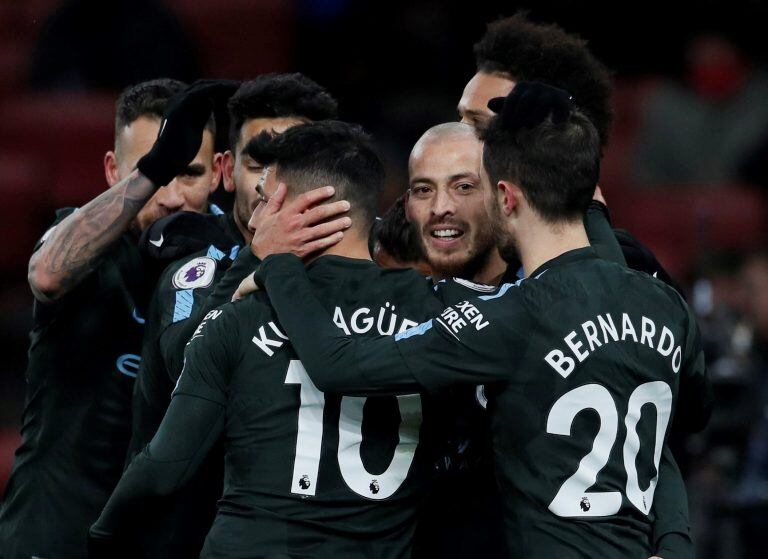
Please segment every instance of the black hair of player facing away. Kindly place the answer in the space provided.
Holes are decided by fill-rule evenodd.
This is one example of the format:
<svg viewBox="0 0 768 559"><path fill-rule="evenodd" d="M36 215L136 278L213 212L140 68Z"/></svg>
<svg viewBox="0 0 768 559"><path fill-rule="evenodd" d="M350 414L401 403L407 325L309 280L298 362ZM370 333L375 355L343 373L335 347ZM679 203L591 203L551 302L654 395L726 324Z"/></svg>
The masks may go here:
<svg viewBox="0 0 768 559"><path fill-rule="evenodd" d="M135 84L124 89L116 100L115 132L116 134L142 116L147 117L162 118L167 104L171 97L184 90L188 86L184 82L167 78L160 78Z"/></svg>
<svg viewBox="0 0 768 559"><path fill-rule="evenodd" d="M613 115L611 100L612 87L609 70L589 51L586 41L575 35L569 34L556 24L538 24L529 20L525 12L518 12L512 16L490 23L485 34L474 46L477 72L506 74L516 81L535 81L558 87L569 91L582 111L592 120L599 134L601 146L605 146L608 141Z"/></svg>
<svg viewBox="0 0 768 559"><path fill-rule="evenodd" d="M358 217L358 225L367 231L375 217L385 182L385 170L381 158L370 137L359 125L337 121L328 120L295 126L277 136L264 132L251 139L245 149L250 157L266 166L277 165L277 178L289 186L289 195L294 196L322 186L331 185L337 190L333 200L348 200L351 206L350 213Z"/></svg>
<svg viewBox="0 0 768 559"><path fill-rule="evenodd" d="M229 135L230 149L236 149L241 129L246 120L260 118L294 117L312 121L335 119L338 115L338 103L323 87L301 73L276 74L272 73L258 76L256 79L243 83L229 101L230 125Z"/></svg>
<svg viewBox="0 0 768 559"><path fill-rule="evenodd" d="M407 219L405 209L405 195L401 195L383 216L373 224L371 232L371 244L370 250L372 257L376 243L389 254L397 258L400 262L407 263L419 262L425 260L420 244L413 226Z"/></svg>
<svg viewBox="0 0 768 559"><path fill-rule="evenodd" d="M535 127L510 129L505 123L502 115L495 116L480 136L484 142L483 155L483 165L492 183L508 180L519 186L533 210L547 221L555 223L582 219L592 198L599 178L600 164L600 145L598 132L590 119L575 108L564 121L556 124L551 115Z"/></svg>

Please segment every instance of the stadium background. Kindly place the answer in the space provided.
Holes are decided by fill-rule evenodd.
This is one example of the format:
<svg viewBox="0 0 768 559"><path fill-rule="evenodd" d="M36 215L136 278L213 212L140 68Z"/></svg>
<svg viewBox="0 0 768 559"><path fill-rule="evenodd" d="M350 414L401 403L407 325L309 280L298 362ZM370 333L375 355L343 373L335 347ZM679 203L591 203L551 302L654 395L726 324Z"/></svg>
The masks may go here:
<svg viewBox="0 0 768 559"><path fill-rule="evenodd" d="M264 72L302 71L326 87L339 99L343 119L361 122L376 138L386 154L389 171L387 204L405 189L408 150L428 126L456 118L455 106L474 66L471 48L490 20L526 7L535 21L555 22L589 40L592 50L614 73L616 119L603 164L601 181L616 226L626 228L653 249L666 268L683 283L702 321L719 407L707 432L675 443L689 486L692 520L703 558L757 557L764 547L768 517L768 261L759 251L766 248L768 188L768 47L763 36L768 7L761 2L710 1L687 4L660 2L598 4L569 1L444 3L433 1L356 2L349 0L0 0L0 240L0 338L3 347L0 374L0 488L5 484L16 445L24 391L23 380L32 298L25 279L29 251L59 206L80 205L105 187L101 157L112 144L114 98L122 87L161 75L189 80L202 76L247 79ZM689 130L692 149L675 154L699 172L670 178L649 172L672 129ZM721 137L733 160L717 165L720 152L708 152ZM659 127L659 114L668 116Z"/></svg>

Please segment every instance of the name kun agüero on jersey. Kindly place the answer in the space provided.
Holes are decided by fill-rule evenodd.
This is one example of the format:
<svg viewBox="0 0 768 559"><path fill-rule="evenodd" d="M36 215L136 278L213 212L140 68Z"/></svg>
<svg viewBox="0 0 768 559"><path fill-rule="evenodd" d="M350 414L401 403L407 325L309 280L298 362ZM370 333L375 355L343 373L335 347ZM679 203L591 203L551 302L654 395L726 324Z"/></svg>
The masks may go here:
<svg viewBox="0 0 768 559"><path fill-rule="evenodd" d="M563 349L554 348L543 358L552 368L565 378L573 372L577 362L583 362L595 349L612 342L625 341L630 338L633 342L646 345L666 358L671 358L671 366L674 373L679 373L682 357L682 348L676 341L673 332L666 326L662 326L660 333L654 321L644 315L640 319L639 337L634 324L627 313L622 313L618 327L610 313L596 316L595 320L588 320L580 325L581 332L574 329L562 339L567 347Z"/></svg>
<svg viewBox="0 0 768 559"><path fill-rule="evenodd" d="M387 301L384 306L379 307L378 312L367 307L358 308L346 316L340 307L335 307L333 315L333 323L347 335L369 333L374 329L380 335L390 335L403 332L419 323L409 319L400 317L395 312L396 306ZM253 343L270 358L274 354L274 350L283 346L288 338L272 320L266 324L259 327L256 334L252 339Z"/></svg>

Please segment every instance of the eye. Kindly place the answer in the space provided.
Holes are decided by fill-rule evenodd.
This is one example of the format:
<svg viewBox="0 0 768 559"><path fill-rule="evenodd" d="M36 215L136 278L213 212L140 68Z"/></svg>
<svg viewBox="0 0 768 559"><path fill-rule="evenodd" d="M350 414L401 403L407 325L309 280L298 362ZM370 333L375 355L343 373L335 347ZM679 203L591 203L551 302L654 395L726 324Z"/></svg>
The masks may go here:
<svg viewBox="0 0 768 559"><path fill-rule="evenodd" d="M470 193L476 188L474 184L464 182L466 183L460 183L455 186L456 190L460 193L464 194L468 194Z"/></svg>
<svg viewBox="0 0 768 559"><path fill-rule="evenodd" d="M411 194L418 198L426 198L432 194L432 190L429 186L423 185L418 185L411 188Z"/></svg>

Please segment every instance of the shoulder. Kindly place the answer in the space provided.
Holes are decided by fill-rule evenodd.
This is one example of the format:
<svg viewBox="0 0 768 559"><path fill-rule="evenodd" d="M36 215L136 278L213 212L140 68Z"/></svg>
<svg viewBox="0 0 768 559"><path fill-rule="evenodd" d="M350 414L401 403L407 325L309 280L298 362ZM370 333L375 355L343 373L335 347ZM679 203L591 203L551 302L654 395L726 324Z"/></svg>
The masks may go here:
<svg viewBox="0 0 768 559"><path fill-rule="evenodd" d="M229 232L225 222L226 216L188 212L180 212L155 221L143 234L139 242L140 250L150 258L157 260L172 261L205 249L213 245L223 252L229 252L233 246L239 246L239 240L234 238Z"/></svg>

